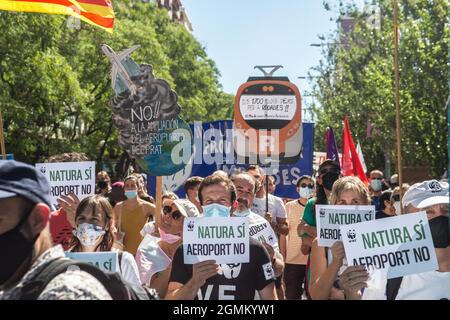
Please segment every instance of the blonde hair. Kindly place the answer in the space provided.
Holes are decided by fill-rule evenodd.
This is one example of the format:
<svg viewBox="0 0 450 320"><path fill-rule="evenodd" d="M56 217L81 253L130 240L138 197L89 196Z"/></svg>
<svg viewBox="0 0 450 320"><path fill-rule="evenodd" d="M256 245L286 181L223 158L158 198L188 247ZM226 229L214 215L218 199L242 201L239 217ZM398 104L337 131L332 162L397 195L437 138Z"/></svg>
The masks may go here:
<svg viewBox="0 0 450 320"><path fill-rule="evenodd" d="M365 185L358 177L350 176L346 176L348 177L343 177L337 180L333 185L331 194L330 199L330 204L333 205L337 203L342 193L346 191L353 191L357 193L362 204L369 205L371 201L368 188Z"/></svg>
<svg viewBox="0 0 450 320"><path fill-rule="evenodd" d="M179 199L179 198L175 193L166 191L167 192L164 192L161 198L162 200L166 199L170 199L174 201L175 200Z"/></svg>

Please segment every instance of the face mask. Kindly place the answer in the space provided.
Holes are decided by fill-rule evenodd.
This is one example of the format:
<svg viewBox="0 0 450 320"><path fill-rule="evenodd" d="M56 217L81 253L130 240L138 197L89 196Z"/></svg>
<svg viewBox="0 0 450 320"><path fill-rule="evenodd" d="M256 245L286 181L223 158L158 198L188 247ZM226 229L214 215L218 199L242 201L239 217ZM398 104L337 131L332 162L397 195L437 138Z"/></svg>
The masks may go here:
<svg viewBox="0 0 450 320"><path fill-rule="evenodd" d="M312 193L312 189L311 189L307 187L303 188L300 188L299 194L301 198L307 198L305 199L309 198Z"/></svg>
<svg viewBox="0 0 450 320"><path fill-rule="evenodd" d="M29 215L28 213L25 218L13 229L1 235L0 236L0 256L6 258L2 260L2 264L0 268L0 285L2 285L11 278L18 269L23 263L32 253L35 242L38 236L37 235L33 241L28 241L20 231L21 228L27 219Z"/></svg>
<svg viewBox="0 0 450 320"><path fill-rule="evenodd" d="M181 237L177 235L170 234L165 232L160 228L157 229L159 229L159 233L161 241L168 242L166 243L172 244L176 242L181 239Z"/></svg>
<svg viewBox="0 0 450 320"><path fill-rule="evenodd" d="M83 224L78 225L76 229L72 231L73 235L77 237L82 245L85 246L94 246L99 238L106 233L105 232L102 227L100 227L93 224L85 223L81 223Z"/></svg>
<svg viewBox="0 0 450 320"><path fill-rule="evenodd" d="M324 188L330 191L332 190L332 187L335 181L338 180L339 176L338 173L334 172L327 172L322 178L322 184Z"/></svg>
<svg viewBox="0 0 450 320"><path fill-rule="evenodd" d="M108 185L106 181L99 181L97 184L98 188L101 189L106 189Z"/></svg>
<svg viewBox="0 0 450 320"><path fill-rule="evenodd" d="M395 214L398 215L402 214L401 213L401 203L399 201L395 201L397 202L394 202L393 206L395 210Z"/></svg>
<svg viewBox="0 0 450 320"><path fill-rule="evenodd" d="M214 203L209 205L203 206L203 217L229 217L230 215L230 208L216 203Z"/></svg>
<svg viewBox="0 0 450 320"><path fill-rule="evenodd" d="M133 199L137 197L137 191L135 190L131 190L129 191L125 191L125 196L129 199Z"/></svg>
<svg viewBox="0 0 450 320"><path fill-rule="evenodd" d="M382 189L382 185L381 180L373 179L375 180L371 180L370 185L372 189L372 190L376 192L381 190Z"/></svg>
<svg viewBox="0 0 450 320"><path fill-rule="evenodd" d="M236 211L232 214L234 214L234 216L239 217L246 217L250 214L250 210L248 208L243 211L239 211L241 212Z"/></svg>
<svg viewBox="0 0 450 320"><path fill-rule="evenodd" d="M429 224L431 231L433 242L435 248L446 248L450 246L449 225L448 217L444 216L439 216L430 220L429 219Z"/></svg>

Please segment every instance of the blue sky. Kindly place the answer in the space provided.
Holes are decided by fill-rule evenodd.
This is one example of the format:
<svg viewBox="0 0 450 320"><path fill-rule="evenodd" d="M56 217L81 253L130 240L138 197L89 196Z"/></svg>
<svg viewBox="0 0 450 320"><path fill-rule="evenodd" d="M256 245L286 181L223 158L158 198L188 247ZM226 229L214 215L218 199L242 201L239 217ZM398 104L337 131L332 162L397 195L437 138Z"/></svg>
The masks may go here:
<svg viewBox="0 0 450 320"><path fill-rule="evenodd" d="M318 35L331 33L337 26L335 20L337 12L328 12L323 8L322 0L183 0L182 3L185 8L194 28L193 35L206 49L208 56L215 61L221 73L221 82L225 92L235 94L240 84L244 83L250 75L262 75L252 67L256 65L281 65L285 66L274 75L285 75L298 86L301 92L308 91L310 87L307 80L296 79L300 76L306 76L309 69L317 65L321 57L321 48L309 46L313 43L319 43ZM356 0L357 5L363 6L363 0ZM338 4L338 0L330 0L331 5ZM307 101L312 97L303 97Z"/></svg>

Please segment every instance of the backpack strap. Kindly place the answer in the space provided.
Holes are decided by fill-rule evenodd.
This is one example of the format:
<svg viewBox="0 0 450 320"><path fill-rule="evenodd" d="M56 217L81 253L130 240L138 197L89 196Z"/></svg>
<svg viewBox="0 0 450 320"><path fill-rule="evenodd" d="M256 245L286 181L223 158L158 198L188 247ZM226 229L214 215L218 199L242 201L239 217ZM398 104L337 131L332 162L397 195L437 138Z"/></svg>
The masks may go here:
<svg viewBox="0 0 450 320"><path fill-rule="evenodd" d="M20 300L37 300L38 298L52 280L60 274L72 269L72 270L77 268L90 274L99 281L111 296L113 300L126 300L130 299L130 294L124 285L119 275L112 273L107 275L99 269L89 264L65 258L59 258L51 261L46 264L38 275L37 275L21 289Z"/></svg>
<svg viewBox="0 0 450 320"><path fill-rule="evenodd" d="M386 294L387 300L395 300L402 282L403 278L404 277L399 277L395 278L392 278L387 280L386 287Z"/></svg>
<svg viewBox="0 0 450 320"><path fill-rule="evenodd" d="M44 290L51 280L60 274L68 270L69 267L73 265L72 261L68 259L64 258L59 258L51 261L47 263L39 273L21 289L20 300L36 300L39 296Z"/></svg>

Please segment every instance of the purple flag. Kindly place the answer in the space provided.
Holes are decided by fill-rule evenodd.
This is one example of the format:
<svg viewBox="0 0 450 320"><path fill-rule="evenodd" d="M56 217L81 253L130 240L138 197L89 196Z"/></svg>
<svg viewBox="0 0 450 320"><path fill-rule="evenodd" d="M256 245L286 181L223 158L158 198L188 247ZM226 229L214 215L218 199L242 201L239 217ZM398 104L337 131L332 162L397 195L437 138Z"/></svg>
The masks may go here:
<svg viewBox="0 0 450 320"><path fill-rule="evenodd" d="M339 155L335 138L332 127L327 127L326 132L326 158L329 159L333 160L339 163Z"/></svg>

